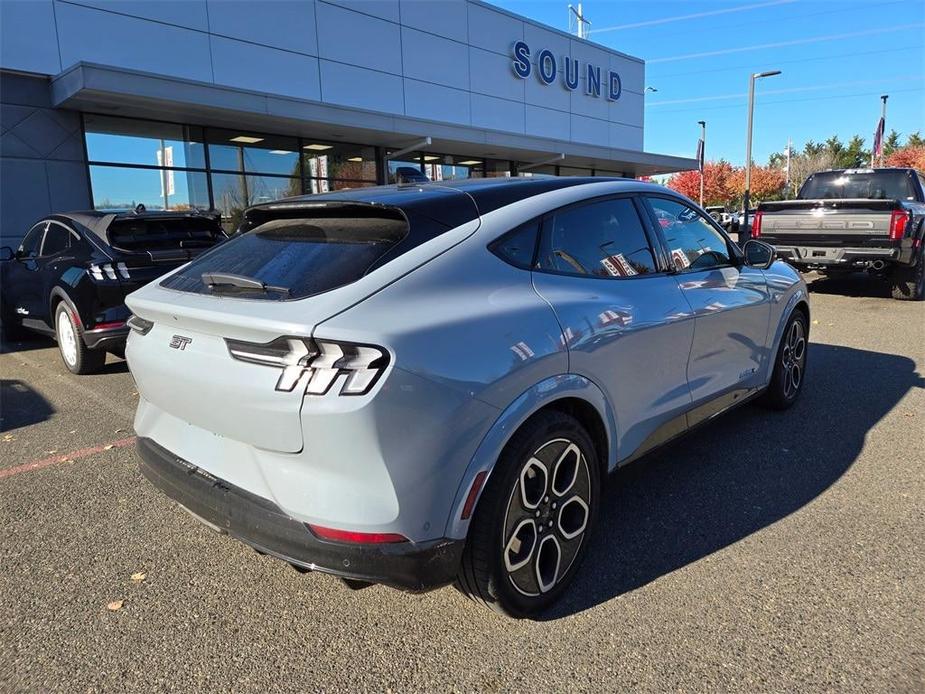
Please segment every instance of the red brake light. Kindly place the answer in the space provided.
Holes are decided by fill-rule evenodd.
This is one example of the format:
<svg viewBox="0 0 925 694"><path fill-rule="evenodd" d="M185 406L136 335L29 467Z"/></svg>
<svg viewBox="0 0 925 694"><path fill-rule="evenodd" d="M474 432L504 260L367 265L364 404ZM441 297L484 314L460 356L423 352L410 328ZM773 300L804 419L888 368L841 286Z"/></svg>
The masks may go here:
<svg viewBox="0 0 925 694"><path fill-rule="evenodd" d="M477 498L487 476L487 471L481 471L476 476L473 481L466 499L461 515L461 520L466 520L471 517Z"/></svg>
<svg viewBox="0 0 925 694"><path fill-rule="evenodd" d="M901 240L904 235L906 226L910 216L908 212L904 210L894 210L891 215L890 223L889 236L890 240Z"/></svg>
<svg viewBox="0 0 925 694"><path fill-rule="evenodd" d="M377 544L408 542L407 538L399 534L393 533L369 533L349 531L329 528L311 524L306 524L315 535L322 539L350 543Z"/></svg>
<svg viewBox="0 0 925 694"><path fill-rule="evenodd" d="M754 214L751 224L751 228L750 230L752 238L759 238L761 235L761 225L763 213L759 211Z"/></svg>
<svg viewBox="0 0 925 694"><path fill-rule="evenodd" d="M114 321L110 322L99 323L95 324L93 330L111 329L125 327L125 321Z"/></svg>

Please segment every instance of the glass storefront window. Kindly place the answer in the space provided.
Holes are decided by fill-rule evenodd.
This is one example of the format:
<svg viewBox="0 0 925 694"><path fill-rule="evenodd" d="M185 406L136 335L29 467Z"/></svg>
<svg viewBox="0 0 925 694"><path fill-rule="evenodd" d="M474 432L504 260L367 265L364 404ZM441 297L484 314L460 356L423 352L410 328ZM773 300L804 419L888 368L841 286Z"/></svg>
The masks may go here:
<svg viewBox="0 0 925 694"><path fill-rule="evenodd" d="M558 176L586 176L590 177L592 174L592 170L583 168L560 166L558 172Z"/></svg>
<svg viewBox="0 0 925 694"><path fill-rule="evenodd" d="M371 147L363 147L356 145L323 143L312 141L304 141L302 151L304 177L308 179L336 179L377 182L375 149Z"/></svg>
<svg viewBox="0 0 925 694"><path fill-rule="evenodd" d="M199 172L113 166L90 165L90 175L94 208L100 210L133 209L140 203L150 210L169 210L208 209L210 206L206 174Z"/></svg>
<svg viewBox="0 0 925 694"><path fill-rule="evenodd" d="M416 176L427 175L423 173L419 158L409 158L405 160L388 160L388 172L389 178L388 182L393 184L405 180L413 180Z"/></svg>
<svg viewBox="0 0 925 694"><path fill-rule="evenodd" d="M90 161L184 168L205 168L205 160L202 128L191 126L97 115L87 113L84 117L87 153Z"/></svg>
<svg viewBox="0 0 925 694"><path fill-rule="evenodd" d="M295 178L217 173L213 173L211 177L215 208L221 212L223 224L228 232L235 230L240 222L243 210L252 205L302 194L300 179Z"/></svg>
<svg viewBox="0 0 925 694"><path fill-rule="evenodd" d="M210 167L215 170L294 176L300 175L299 162L299 142L297 138L266 135L247 132L213 129L207 129L209 147Z"/></svg>

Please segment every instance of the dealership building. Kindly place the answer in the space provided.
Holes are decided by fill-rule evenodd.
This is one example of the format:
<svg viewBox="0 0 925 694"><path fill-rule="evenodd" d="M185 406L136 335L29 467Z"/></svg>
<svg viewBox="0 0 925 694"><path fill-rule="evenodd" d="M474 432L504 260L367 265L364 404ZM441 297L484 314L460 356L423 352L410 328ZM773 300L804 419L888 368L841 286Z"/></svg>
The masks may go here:
<svg viewBox="0 0 925 694"><path fill-rule="evenodd" d="M394 181L412 171L433 180L529 174L639 176L695 168L695 160L644 152L645 62L475 0L290 0L286 1L200 0L137 3L131 0L1 0L0 9L0 102L2 109L0 232L4 246L17 241L35 219L57 210L130 208L142 203L149 209L217 208L230 228L246 205L295 194L320 192Z"/></svg>

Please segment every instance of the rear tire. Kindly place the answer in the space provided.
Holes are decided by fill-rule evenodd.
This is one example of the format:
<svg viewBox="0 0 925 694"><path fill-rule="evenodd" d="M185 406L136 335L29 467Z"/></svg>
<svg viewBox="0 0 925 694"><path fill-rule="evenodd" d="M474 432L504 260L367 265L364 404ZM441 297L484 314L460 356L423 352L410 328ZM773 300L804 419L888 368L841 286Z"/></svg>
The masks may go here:
<svg viewBox="0 0 925 694"><path fill-rule="evenodd" d="M794 310L784 329L776 358L770 385L760 401L765 405L775 410L785 410L794 404L802 391L805 378L808 348L808 325L805 313L799 308Z"/></svg>
<svg viewBox="0 0 925 694"><path fill-rule="evenodd" d="M58 305L55 312L55 320L56 336L60 353L65 366L74 374L83 375L97 372L105 365L106 352L101 350L92 350L87 347L83 339L81 327L66 303L62 301Z"/></svg>
<svg viewBox="0 0 925 694"><path fill-rule="evenodd" d="M600 503L601 486L598 456L587 432L575 418L561 412L549 411L535 416L516 432L503 451L482 495L471 523L456 586L463 592L498 613L515 618L532 616L550 607L567 589L583 559Z"/></svg>
<svg viewBox="0 0 925 694"><path fill-rule="evenodd" d="M914 267L895 267L890 277L892 298L899 300L919 301L925 298L925 256L920 255Z"/></svg>

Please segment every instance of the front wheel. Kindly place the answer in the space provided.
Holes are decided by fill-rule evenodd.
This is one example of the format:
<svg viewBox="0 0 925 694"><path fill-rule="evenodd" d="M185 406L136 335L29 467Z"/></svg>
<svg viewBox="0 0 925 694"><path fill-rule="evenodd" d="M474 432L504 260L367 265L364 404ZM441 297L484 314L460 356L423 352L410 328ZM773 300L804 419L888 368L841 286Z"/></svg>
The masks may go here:
<svg viewBox="0 0 925 694"><path fill-rule="evenodd" d="M94 373L100 370L105 363L106 353L100 350L91 350L84 343L81 332L81 328L66 304L62 301L57 307L55 314L55 326L58 345L64 364L72 373L80 375Z"/></svg>
<svg viewBox="0 0 925 694"><path fill-rule="evenodd" d="M586 551L588 538L600 503L600 478L598 457L590 438L579 422L563 412L544 412L528 421L512 438L501 455L481 499L471 524L457 585L466 594L494 610L511 617L532 616L548 608L561 596L571 582Z"/></svg>
<svg viewBox="0 0 925 694"><path fill-rule="evenodd" d="M899 300L911 300L915 301L925 299L925 255L920 255L914 267L895 267L890 277L892 297Z"/></svg>
<svg viewBox="0 0 925 694"><path fill-rule="evenodd" d="M799 309L795 309L785 327L774 365L774 369L769 387L762 399L765 404L774 409L783 410L793 405L802 390L805 379L808 347L808 328L806 315Z"/></svg>

